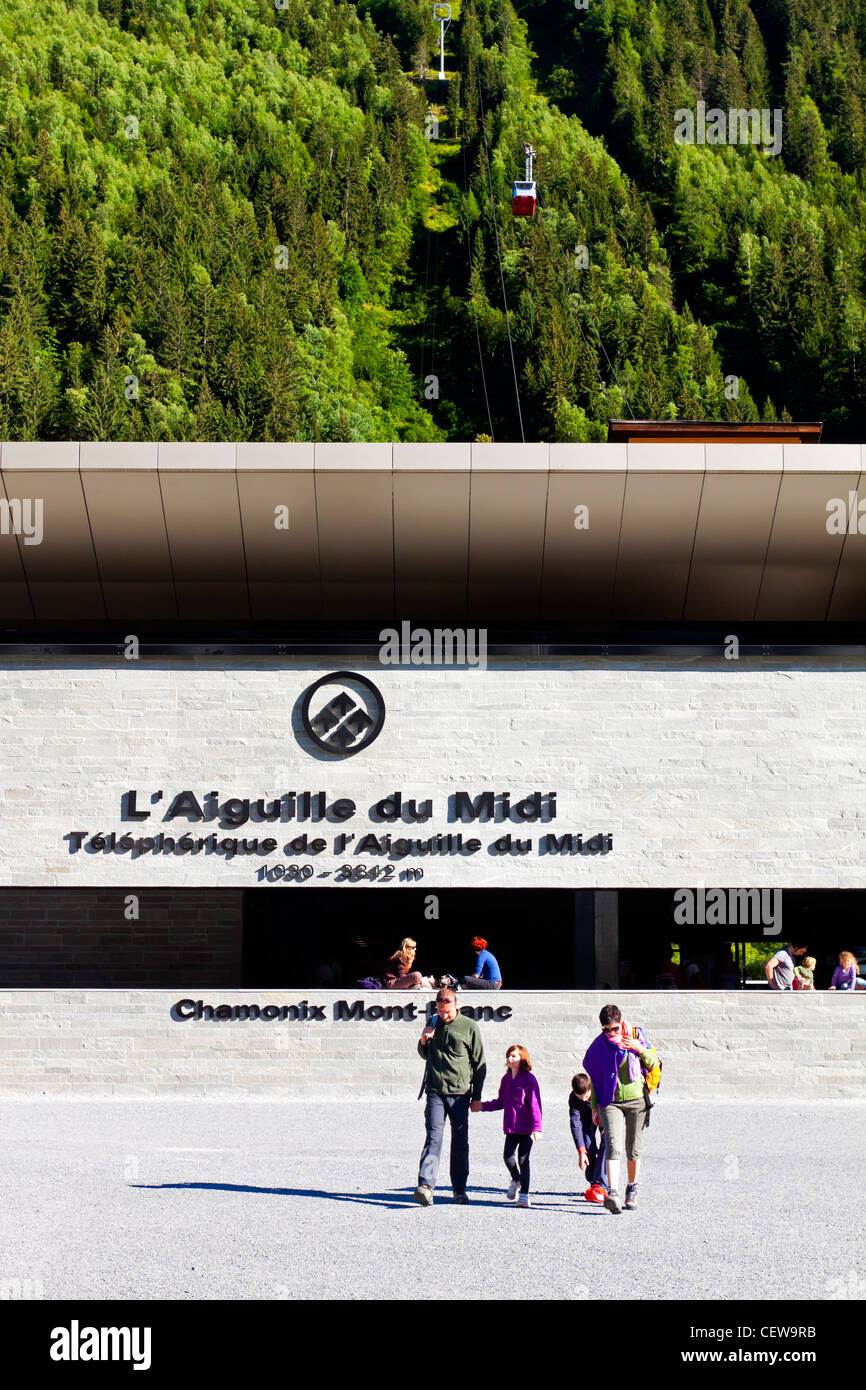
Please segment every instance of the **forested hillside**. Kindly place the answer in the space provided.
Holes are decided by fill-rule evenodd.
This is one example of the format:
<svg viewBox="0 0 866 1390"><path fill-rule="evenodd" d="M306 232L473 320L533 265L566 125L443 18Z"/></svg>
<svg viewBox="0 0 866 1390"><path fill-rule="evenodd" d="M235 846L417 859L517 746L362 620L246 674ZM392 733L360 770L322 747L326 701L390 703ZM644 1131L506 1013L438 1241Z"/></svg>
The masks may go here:
<svg viewBox="0 0 866 1390"><path fill-rule="evenodd" d="M824 418L827 438L866 439L866 371L864 367L864 292L866 288L866 231L862 222L866 149L866 0L828 0L819 6L796 0L663 0L644 5L631 0L591 0L585 12L539 0L522 0L520 7L539 57L538 80L559 106L601 137L650 208L670 259L676 301L715 328L726 367L746 377L757 400L767 397L799 418ZM700 99L713 108L765 108L781 111L782 139L778 157L746 145L677 145L672 138L677 108L694 108Z"/></svg>
<svg viewBox="0 0 866 1390"><path fill-rule="evenodd" d="M444 83L429 80L437 32L425 0L163 0L3 0L0 20L0 438L247 439L604 438L609 416L825 419L827 439L866 439L863 355L865 275L862 205L866 143L866 0L833 0L812 14L800 0L656 0L591 0L586 11L548 0L454 0ZM697 104L781 109L783 138L777 156L751 145L676 144L674 111ZM539 213L531 220L511 217L511 180L522 175L524 138L538 150Z"/></svg>
<svg viewBox="0 0 866 1390"><path fill-rule="evenodd" d="M467 242L462 252L463 278L469 282L468 312L447 287L438 320L444 373L457 363L464 382L453 381L461 409L475 418L490 405L488 432L495 438L604 439L607 419L616 416L744 419L775 416L772 403L755 401L737 363L722 359L712 334L676 294L669 257L646 197L578 118L566 116L537 89L523 26L500 0L467 0L460 25L461 117L464 191L459 208ZM538 152L540 211L533 219L517 220L511 216L511 180L523 174L522 141L528 137ZM461 283L458 272L448 270L450 285Z"/></svg>
<svg viewBox="0 0 866 1390"><path fill-rule="evenodd" d="M422 92L405 78L395 46L350 5L331 0L287 0L286 8L231 0L47 0L3 0L0 17L0 437L187 439L431 438L437 433L392 335L389 307L393 279L405 259L427 159Z"/></svg>

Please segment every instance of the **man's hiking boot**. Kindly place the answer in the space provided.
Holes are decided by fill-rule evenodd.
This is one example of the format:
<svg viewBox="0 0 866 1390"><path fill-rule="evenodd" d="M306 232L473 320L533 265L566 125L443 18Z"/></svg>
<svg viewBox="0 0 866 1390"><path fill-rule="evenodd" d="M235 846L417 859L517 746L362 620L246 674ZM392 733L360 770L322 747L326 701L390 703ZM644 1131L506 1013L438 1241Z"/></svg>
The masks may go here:
<svg viewBox="0 0 866 1390"><path fill-rule="evenodd" d="M611 1189L604 1200L604 1204L607 1210L613 1214L620 1214L622 1211L622 1205L619 1193L615 1189Z"/></svg>
<svg viewBox="0 0 866 1390"><path fill-rule="evenodd" d="M627 1185L625 1197L624 1209L629 1210L636 1210L638 1205L637 1198L637 1183L632 1183Z"/></svg>
<svg viewBox="0 0 866 1390"><path fill-rule="evenodd" d="M420 1205L429 1206L433 1204L433 1189L425 1184L419 1184L416 1188L412 1195L412 1200Z"/></svg>

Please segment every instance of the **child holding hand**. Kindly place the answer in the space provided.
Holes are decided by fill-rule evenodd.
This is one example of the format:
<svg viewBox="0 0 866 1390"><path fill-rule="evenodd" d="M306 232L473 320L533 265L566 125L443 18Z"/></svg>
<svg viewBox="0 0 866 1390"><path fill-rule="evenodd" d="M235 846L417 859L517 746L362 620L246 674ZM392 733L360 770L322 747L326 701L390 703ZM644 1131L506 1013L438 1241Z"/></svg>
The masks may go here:
<svg viewBox="0 0 866 1390"><path fill-rule="evenodd" d="M579 1165L588 1185L584 1195L586 1202L602 1203L606 1195L606 1185L604 1177L604 1145L599 1146L595 1119L591 1102L591 1081L587 1073L581 1072L572 1077L572 1086L569 1095L569 1111L572 1136L578 1152Z"/></svg>
<svg viewBox="0 0 866 1390"><path fill-rule="evenodd" d="M540 1089L537 1080L532 1074L532 1065L527 1049L520 1045L512 1045L506 1052L506 1071L500 1084L498 1099L493 1101L472 1103L470 1108L473 1112L502 1110L505 1141L503 1159L512 1177L505 1195L510 1202L517 1198L517 1205L525 1208L530 1207L530 1154L533 1142L541 1137L542 1115Z"/></svg>

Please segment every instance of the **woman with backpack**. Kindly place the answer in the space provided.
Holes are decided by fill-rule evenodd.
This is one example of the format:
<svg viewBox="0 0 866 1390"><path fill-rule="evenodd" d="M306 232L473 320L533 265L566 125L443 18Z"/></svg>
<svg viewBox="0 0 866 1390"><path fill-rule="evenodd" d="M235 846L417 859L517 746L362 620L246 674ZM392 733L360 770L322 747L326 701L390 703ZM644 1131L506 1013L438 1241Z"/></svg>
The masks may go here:
<svg viewBox="0 0 866 1390"><path fill-rule="evenodd" d="M619 1178L622 1150L626 1150L628 1180L624 1206L627 1211L636 1209L642 1132L647 1122L648 1105L642 1068L649 1071L658 1066L658 1059L639 1028L632 1029L623 1021L620 1009L615 1005L605 1005L600 1012L601 1032L586 1052L583 1065L591 1080L591 1100L594 1116L605 1130L609 1189L604 1205L614 1215L624 1210L619 1191Z"/></svg>

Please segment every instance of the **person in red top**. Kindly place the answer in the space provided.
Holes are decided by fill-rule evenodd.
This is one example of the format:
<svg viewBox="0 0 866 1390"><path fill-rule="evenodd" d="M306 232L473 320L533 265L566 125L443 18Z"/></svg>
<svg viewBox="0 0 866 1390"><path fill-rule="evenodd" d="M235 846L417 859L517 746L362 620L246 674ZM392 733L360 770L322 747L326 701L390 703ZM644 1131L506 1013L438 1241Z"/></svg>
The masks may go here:
<svg viewBox="0 0 866 1390"><path fill-rule="evenodd" d="M512 1045L506 1053L506 1071L500 1084L498 1099L492 1101L471 1103L470 1108L472 1112L502 1110L505 1138L504 1161L512 1178L506 1193L507 1198L512 1201L517 1197L519 1207L530 1207L530 1154L533 1142L541 1137L542 1117L540 1090L537 1080L532 1074L532 1065L527 1049L520 1045Z"/></svg>

